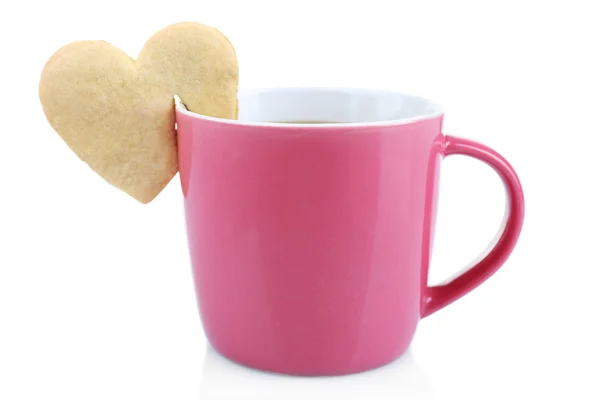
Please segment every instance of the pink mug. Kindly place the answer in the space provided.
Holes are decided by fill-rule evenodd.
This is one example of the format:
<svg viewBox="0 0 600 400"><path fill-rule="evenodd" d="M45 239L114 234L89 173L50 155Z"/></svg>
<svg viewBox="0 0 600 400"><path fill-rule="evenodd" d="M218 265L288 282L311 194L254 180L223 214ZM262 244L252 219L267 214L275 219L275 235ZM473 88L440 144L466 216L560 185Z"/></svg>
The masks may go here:
<svg viewBox="0 0 600 400"><path fill-rule="evenodd" d="M309 376L350 374L376 368L397 359L409 346L419 321L453 302L485 281L505 262L515 246L524 220L524 197L518 177L508 162L497 152L479 143L442 134L443 111L436 104L416 96L385 91L327 88L255 89L239 94L239 120L223 120L189 112L181 102L176 107L180 173L195 286L202 323L210 344L222 355L238 363L270 372ZM427 278L436 213L439 167L443 157L456 154L466 155L484 161L501 176L508 194L506 224L497 242L482 261L445 285L427 287ZM324 121L315 125L300 121Z"/></svg>

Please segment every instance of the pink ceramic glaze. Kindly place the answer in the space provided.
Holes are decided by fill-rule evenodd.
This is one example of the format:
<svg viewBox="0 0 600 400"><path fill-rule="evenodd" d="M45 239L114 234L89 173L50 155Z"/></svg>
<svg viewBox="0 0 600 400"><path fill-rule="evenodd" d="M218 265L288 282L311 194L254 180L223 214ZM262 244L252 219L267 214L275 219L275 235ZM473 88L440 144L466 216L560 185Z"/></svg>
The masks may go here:
<svg viewBox="0 0 600 400"><path fill-rule="evenodd" d="M207 337L216 350L231 360L257 369L296 375L337 375L365 371L393 361L407 349L420 320L469 292L494 273L511 254L521 230L524 214L523 192L516 173L501 155L478 143L442 134L442 109L423 98L398 93L349 89L308 89L254 90L240 96L240 121L227 121L194 114L178 104L177 114L180 176L185 200L188 236L200 314ZM481 262L444 286L427 287L427 277L436 210L439 166L444 155L461 154L479 159L494 168L503 179L508 193L508 210L505 228L495 246ZM285 124L259 121L303 121L344 121L340 124Z"/></svg>

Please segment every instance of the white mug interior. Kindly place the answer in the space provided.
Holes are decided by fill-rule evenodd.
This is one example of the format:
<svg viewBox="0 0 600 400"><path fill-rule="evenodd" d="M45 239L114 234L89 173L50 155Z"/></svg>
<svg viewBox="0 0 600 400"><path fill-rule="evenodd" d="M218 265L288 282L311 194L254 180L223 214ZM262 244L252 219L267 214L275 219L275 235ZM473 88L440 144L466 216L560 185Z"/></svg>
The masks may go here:
<svg viewBox="0 0 600 400"><path fill-rule="evenodd" d="M287 126L300 125L307 127L301 122L319 122L315 126L325 126L333 124L358 125L389 124L400 124L438 117L444 112L438 104L421 97L399 92L351 88L270 88L266 89L251 89L239 90L239 113L238 120L230 120L208 117L188 111L182 103L176 98L178 110L198 118L244 125L283 125Z"/></svg>

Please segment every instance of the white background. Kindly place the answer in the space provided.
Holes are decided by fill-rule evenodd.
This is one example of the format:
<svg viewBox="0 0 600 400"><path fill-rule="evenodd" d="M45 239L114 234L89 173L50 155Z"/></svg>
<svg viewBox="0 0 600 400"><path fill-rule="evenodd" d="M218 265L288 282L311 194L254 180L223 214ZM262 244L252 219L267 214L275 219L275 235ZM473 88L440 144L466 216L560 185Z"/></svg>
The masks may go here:
<svg viewBox="0 0 600 400"><path fill-rule="evenodd" d="M600 276L598 142L600 25L593 1L372 1L176 1L160 3L104 0L96 2L55 0L43 2L3 2L0 8L0 91L0 400L34 399L287 399L319 397L353 399L460 399L543 398L547 395L578 399L600 399L598 383L600 348L598 280ZM181 192L178 176L151 204L143 206L103 181L73 155L45 120L36 94L39 75L46 59L63 44L79 39L105 39L136 57L146 38L164 26L183 20L193 20L215 26L231 39L239 56L242 86L319 85L396 89L426 96L443 104L446 112L445 132L478 140L500 151L519 172L526 195L526 220L519 245L505 266L485 284L453 305L422 321L408 355L383 369L348 377L321 379L283 377L247 370L217 356L207 344L197 315L185 234ZM497 231L504 205L503 187L492 171L473 160L454 157L444 162L436 244L430 281L435 284L460 269L483 250Z"/></svg>

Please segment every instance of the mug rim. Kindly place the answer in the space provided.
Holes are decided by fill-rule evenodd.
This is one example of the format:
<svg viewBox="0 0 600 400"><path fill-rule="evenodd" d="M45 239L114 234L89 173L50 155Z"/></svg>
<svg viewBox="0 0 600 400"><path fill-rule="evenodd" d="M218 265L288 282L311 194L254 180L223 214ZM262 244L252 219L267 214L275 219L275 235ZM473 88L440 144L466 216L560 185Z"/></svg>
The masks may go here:
<svg viewBox="0 0 600 400"><path fill-rule="evenodd" d="M329 87L293 86L287 87L247 87L238 89L238 102L240 97L265 93L290 93L325 92L330 93L335 92L353 95L395 95L429 103L431 111L423 114L405 118L359 122L326 122L314 124L260 121L249 121L229 119L209 116L201 114L188 110L179 96L174 95L175 107L176 111L193 118L201 120L242 127L257 127L290 129L316 129L377 127L405 125L423 121L437 119L444 115L444 110L440 104L424 97L405 92L382 89L372 89L356 87Z"/></svg>

